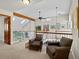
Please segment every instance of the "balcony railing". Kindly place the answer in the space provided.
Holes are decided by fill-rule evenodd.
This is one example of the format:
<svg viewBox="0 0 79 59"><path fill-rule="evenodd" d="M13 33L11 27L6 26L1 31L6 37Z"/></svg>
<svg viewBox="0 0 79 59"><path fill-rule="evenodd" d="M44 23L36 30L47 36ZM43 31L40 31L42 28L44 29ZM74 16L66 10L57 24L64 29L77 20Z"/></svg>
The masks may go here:
<svg viewBox="0 0 79 59"><path fill-rule="evenodd" d="M49 32L41 31L36 33L41 34L43 35L43 39L60 39L62 37L72 38L72 32L68 31L64 31L56 32Z"/></svg>

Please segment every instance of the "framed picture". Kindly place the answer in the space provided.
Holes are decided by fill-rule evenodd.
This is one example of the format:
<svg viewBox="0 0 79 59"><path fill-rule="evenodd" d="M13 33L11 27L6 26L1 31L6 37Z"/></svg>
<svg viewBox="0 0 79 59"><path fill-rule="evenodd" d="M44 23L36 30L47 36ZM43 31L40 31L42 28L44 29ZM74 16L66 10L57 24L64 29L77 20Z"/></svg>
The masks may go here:
<svg viewBox="0 0 79 59"><path fill-rule="evenodd" d="M43 31L49 31L49 25L47 24L48 25L43 25Z"/></svg>
<svg viewBox="0 0 79 59"><path fill-rule="evenodd" d="M41 26L39 25L40 26L36 26L36 31L41 31Z"/></svg>

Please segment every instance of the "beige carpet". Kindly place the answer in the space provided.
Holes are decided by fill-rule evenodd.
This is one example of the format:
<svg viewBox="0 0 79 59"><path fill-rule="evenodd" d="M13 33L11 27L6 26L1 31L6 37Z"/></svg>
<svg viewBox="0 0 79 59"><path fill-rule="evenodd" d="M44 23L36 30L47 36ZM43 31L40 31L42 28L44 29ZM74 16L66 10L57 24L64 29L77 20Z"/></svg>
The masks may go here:
<svg viewBox="0 0 79 59"><path fill-rule="evenodd" d="M27 48L25 48L25 43L23 42L15 44L12 45L0 44L0 59L49 59L49 57L46 53L45 50L45 46L43 46L42 52L38 51L34 51L30 50Z"/></svg>

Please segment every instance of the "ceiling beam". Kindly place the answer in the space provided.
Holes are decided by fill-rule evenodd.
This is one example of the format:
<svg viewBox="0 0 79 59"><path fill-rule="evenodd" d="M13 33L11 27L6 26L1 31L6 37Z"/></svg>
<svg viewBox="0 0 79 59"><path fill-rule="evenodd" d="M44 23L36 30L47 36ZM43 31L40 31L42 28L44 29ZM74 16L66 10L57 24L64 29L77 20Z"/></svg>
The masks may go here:
<svg viewBox="0 0 79 59"><path fill-rule="evenodd" d="M8 16L10 15L0 14L0 16Z"/></svg>
<svg viewBox="0 0 79 59"><path fill-rule="evenodd" d="M13 12L13 15L21 18L27 19L33 21L35 21L35 19L28 16L26 16L22 14L15 12Z"/></svg>

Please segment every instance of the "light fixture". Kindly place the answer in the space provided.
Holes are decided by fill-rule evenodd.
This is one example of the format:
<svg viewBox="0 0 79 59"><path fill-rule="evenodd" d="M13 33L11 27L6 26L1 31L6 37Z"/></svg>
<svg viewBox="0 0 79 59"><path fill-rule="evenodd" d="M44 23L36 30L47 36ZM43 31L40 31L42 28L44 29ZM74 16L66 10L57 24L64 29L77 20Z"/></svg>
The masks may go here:
<svg viewBox="0 0 79 59"><path fill-rule="evenodd" d="M56 33L57 31L57 15L58 17L57 12L58 7L56 7Z"/></svg>
<svg viewBox="0 0 79 59"><path fill-rule="evenodd" d="M30 2L30 0L22 0L23 3L28 5Z"/></svg>
<svg viewBox="0 0 79 59"><path fill-rule="evenodd" d="M56 5L56 24L55 33L57 33L57 28L58 30L57 25L57 11L58 7ZM57 39L57 34L55 34L55 39Z"/></svg>

